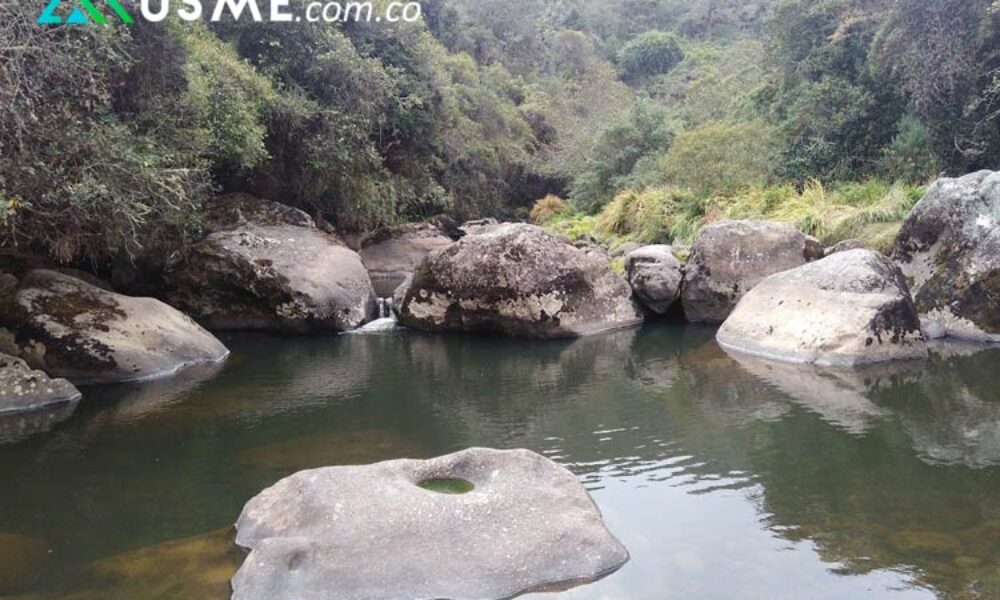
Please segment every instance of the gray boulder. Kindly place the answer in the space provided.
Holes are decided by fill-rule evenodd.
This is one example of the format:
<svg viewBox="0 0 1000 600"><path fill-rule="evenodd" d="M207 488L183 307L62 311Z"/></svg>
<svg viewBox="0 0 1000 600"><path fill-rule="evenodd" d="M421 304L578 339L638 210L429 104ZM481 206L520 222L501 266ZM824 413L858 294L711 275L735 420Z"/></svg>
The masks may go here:
<svg viewBox="0 0 1000 600"><path fill-rule="evenodd" d="M337 239L311 225L307 215L279 205L270 209L262 207L237 209L227 222L223 217L215 221L216 231L200 242L184 249L170 260L166 272L168 286L165 301L191 315L212 330L264 330L293 333L336 333L355 329L377 315L376 300L370 278L358 254L338 243Z"/></svg>
<svg viewBox="0 0 1000 600"><path fill-rule="evenodd" d="M455 242L436 227L425 224L411 224L389 228L384 228L366 237L363 241L359 254L370 275L377 295L382 298L390 297L393 293L416 268L430 252L446 248Z"/></svg>
<svg viewBox="0 0 1000 600"><path fill-rule="evenodd" d="M0 351L23 358L31 367L43 370L51 376L66 378L76 383L106 383L149 379L168 375L187 365L218 362L228 355L228 350L213 336L183 314L158 300L123 296L54 271L35 270L25 277L0 313Z"/></svg>
<svg viewBox="0 0 1000 600"><path fill-rule="evenodd" d="M773 359L830 366L851 366L889 361L927 358L928 351L917 314L900 270L885 256L869 250L851 250L767 278L746 295L718 332L717 340L724 348Z"/></svg>
<svg viewBox="0 0 1000 600"><path fill-rule="evenodd" d="M445 249L430 254L416 271L402 304L398 308L400 323L411 328L428 331L492 332L510 335L539 338L575 337L639 324L644 319L641 310L634 302L627 280L612 271L607 255L594 248L580 249L536 226L521 224L486 225Z"/></svg>
<svg viewBox="0 0 1000 600"><path fill-rule="evenodd" d="M246 505L237 525L237 544L251 552L232 582L234 600L365 600L409 598L464 600L506 599L524 593L591 581L613 572L628 560L628 552L604 526L599 510L573 474L544 457L525 450L504 451L473 449L428 461L400 460L359 467L336 467L298 473L269 488ZM419 485L430 480L441 484L445 490L468 493L442 493ZM456 483L474 486L471 492Z"/></svg>
<svg viewBox="0 0 1000 600"><path fill-rule="evenodd" d="M682 299L686 317L691 322L716 324L724 321L744 295L765 278L776 273L798 267L823 256L823 248L816 240L803 234L789 224L760 221L723 221L703 228L692 247L686 267L686 277L682 293Z"/></svg>
<svg viewBox="0 0 1000 600"><path fill-rule="evenodd" d="M828 256L842 252L859 249L865 249L864 243L856 239L849 239L837 243L834 245L825 249L824 255Z"/></svg>
<svg viewBox="0 0 1000 600"><path fill-rule="evenodd" d="M934 183L904 223L896 242L893 258L901 267L909 282L917 309L925 320L927 329L937 336L943 335L983 342L1000 342L1000 172L981 171L958 179L941 179Z"/></svg>
<svg viewBox="0 0 1000 600"><path fill-rule="evenodd" d="M634 293L641 303L656 314L663 315L679 300L684 276L683 266L673 253L670 246L649 246L635 250L626 256L626 273Z"/></svg>
<svg viewBox="0 0 1000 600"><path fill-rule="evenodd" d="M80 399L81 394L73 385L64 379L52 379L43 372L31 369L23 360L0 353L0 415L45 410L75 403Z"/></svg>

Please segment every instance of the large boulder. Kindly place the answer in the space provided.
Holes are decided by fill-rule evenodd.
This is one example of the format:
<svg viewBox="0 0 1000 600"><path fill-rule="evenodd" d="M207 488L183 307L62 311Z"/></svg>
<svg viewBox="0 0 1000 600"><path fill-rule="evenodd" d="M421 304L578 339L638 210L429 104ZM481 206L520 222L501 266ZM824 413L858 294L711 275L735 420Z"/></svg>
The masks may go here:
<svg viewBox="0 0 1000 600"><path fill-rule="evenodd" d="M634 303L628 282L612 270L607 255L595 248L578 248L536 226L522 224L478 225L463 239L445 249L430 254L416 271L398 312L401 323L412 328L429 331L495 332L511 335L541 338L573 337L640 324L643 319L641 309Z"/></svg>
<svg viewBox="0 0 1000 600"><path fill-rule="evenodd" d="M927 358L928 352L920 322L901 272L891 260L875 251L853 250L832 255L820 261L774 275L764 280L746 295L718 332L717 341L725 348L774 359L830 366L851 366L897 360Z"/></svg>
<svg viewBox="0 0 1000 600"><path fill-rule="evenodd" d="M158 300L123 296L54 271L36 270L26 276L0 312L0 351L23 358L30 366L44 371L53 377L67 378L75 383L106 383L149 379L170 374L187 365L218 362L229 354L222 343L188 317Z"/></svg>
<svg viewBox="0 0 1000 600"><path fill-rule="evenodd" d="M673 253L670 246L649 246L635 250L626 256L626 273L634 293L641 303L656 314L665 315L679 299L684 276L683 266Z"/></svg>
<svg viewBox="0 0 1000 600"><path fill-rule="evenodd" d="M776 273L798 267L823 256L823 248L816 240L803 234L789 224L761 221L723 221L705 227L698 236L692 248L686 267L686 277L682 293L682 301L687 319L692 322L715 324L724 322L742 297L765 278Z"/></svg>
<svg viewBox="0 0 1000 600"><path fill-rule="evenodd" d="M897 239L893 256L909 280L916 307L925 320L928 330L975 341L1000 342L1000 172L981 171L958 179L941 179L934 183L906 220Z"/></svg>
<svg viewBox="0 0 1000 600"><path fill-rule="evenodd" d="M64 379L52 379L43 372L31 369L23 360L0 353L0 414L30 412L59 407L79 401L81 393L70 383Z"/></svg>
<svg viewBox="0 0 1000 600"><path fill-rule="evenodd" d="M184 249L171 259L166 270L168 289L165 299L213 330L264 330L294 333L337 333L354 329L376 316L376 300L370 278L359 256L332 236L317 229L310 218L300 211L258 200L255 204L242 197L240 205L229 210L216 209L212 227L217 229L202 241Z"/></svg>
<svg viewBox="0 0 1000 600"><path fill-rule="evenodd" d="M499 600L527 592L591 581L613 572L628 560L628 552L604 526L599 510L573 474L544 457L525 450L504 451L473 449L433 460L399 460L361 467L336 467L298 473L260 494L246 505L238 523L237 545L251 551L232 583L234 600L352 600L402 598L446 598L452 600Z"/></svg>
<svg viewBox="0 0 1000 600"><path fill-rule="evenodd" d="M438 228L428 224L412 224L395 227L383 228L368 236L363 241L359 254L370 275L377 295L382 298L391 297L397 288L410 276L429 253L449 247L454 241Z"/></svg>

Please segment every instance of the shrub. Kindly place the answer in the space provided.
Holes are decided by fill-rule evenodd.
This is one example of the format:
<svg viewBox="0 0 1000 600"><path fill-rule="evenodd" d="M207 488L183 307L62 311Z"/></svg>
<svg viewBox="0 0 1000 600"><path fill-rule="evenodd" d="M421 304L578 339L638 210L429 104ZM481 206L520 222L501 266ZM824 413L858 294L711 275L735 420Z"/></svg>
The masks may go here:
<svg viewBox="0 0 1000 600"><path fill-rule="evenodd" d="M619 69L623 79L627 81L636 82L646 78L667 73L680 63L684 59L684 54L674 35L660 31L653 30L640 34L627 43L622 49L618 58Z"/></svg>
<svg viewBox="0 0 1000 600"><path fill-rule="evenodd" d="M543 225L548 223L559 217L567 215L573 211L567 203L557 196L553 194L548 194L536 202L530 212L530 220L537 225Z"/></svg>
<svg viewBox="0 0 1000 600"><path fill-rule="evenodd" d="M767 185L775 172L779 144L777 132L760 121L730 123L714 121L679 134L662 161L662 169L665 180L671 184L688 188L698 194L731 193L743 188Z"/></svg>
<svg viewBox="0 0 1000 600"><path fill-rule="evenodd" d="M898 132L884 152L880 171L891 178L914 183L922 183L932 178L941 171L941 163L934 150L935 140L931 131L922 123L914 117L907 115L898 124Z"/></svg>

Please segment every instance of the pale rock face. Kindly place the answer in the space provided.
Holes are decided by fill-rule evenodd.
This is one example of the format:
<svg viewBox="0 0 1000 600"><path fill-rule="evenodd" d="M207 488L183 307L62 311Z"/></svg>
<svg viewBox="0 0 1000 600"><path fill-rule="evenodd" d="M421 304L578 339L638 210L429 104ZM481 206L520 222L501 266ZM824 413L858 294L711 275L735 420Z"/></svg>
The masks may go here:
<svg viewBox="0 0 1000 600"><path fill-rule="evenodd" d="M51 376L69 379L75 383L105 383L144 380L169 375L186 366L217 362L229 355L222 343L184 314L157 300L124 296L92 285L64 274L51 271L35 270L26 275L9 301L10 307L0 319L0 350L24 359L30 366L43 370Z"/></svg>
<svg viewBox="0 0 1000 600"><path fill-rule="evenodd" d="M308 216L292 209L269 208L267 201L256 201L264 206L247 205L215 224L220 229L173 257L167 268L168 291L164 297L170 304L183 310L213 330L262 330L295 333L337 333L355 329L374 317L377 309L371 280L358 254L340 244L337 239L313 227ZM248 215L261 221L247 220Z"/></svg>
<svg viewBox="0 0 1000 600"><path fill-rule="evenodd" d="M626 256L626 272L633 291L641 303L656 314L663 315L679 300L684 277L683 267L669 246L649 246L635 250Z"/></svg>
<svg viewBox="0 0 1000 600"><path fill-rule="evenodd" d="M500 600L521 594L591 581L613 572L628 560L628 552L606 528L597 507L573 474L540 455L524 450L472 449L432 460L400 460L359 467L336 467L298 473L267 489L247 504L237 524L237 544L251 552L232 582L234 600L370 600L392 598L447 598L451 600ZM460 479L474 487L465 494L445 494L418 485L430 479Z"/></svg>
<svg viewBox="0 0 1000 600"><path fill-rule="evenodd" d="M489 332L537 338L575 337L639 324L643 320L641 309L633 302L628 281L612 271L607 256L596 249L575 247L535 226L519 224L481 225L457 243L430 254L416 271L398 308L400 322L407 327L429 331Z"/></svg>
<svg viewBox="0 0 1000 600"><path fill-rule="evenodd" d="M1000 229L996 226L1000 218L1000 172L983 171L955 179L943 178L934 183L906 220L897 239L893 257L909 281L916 306L929 328L949 336L983 342L1000 342Z"/></svg>
<svg viewBox="0 0 1000 600"><path fill-rule="evenodd" d="M743 296L766 277L789 269L793 269L823 256L823 248L816 240L803 234L790 225L763 221L723 221L706 227L701 231L692 248L687 264L682 299L686 317L691 322L712 324L723 323Z"/></svg>
<svg viewBox="0 0 1000 600"><path fill-rule="evenodd" d="M851 366L897 360L924 359L929 354L920 322L899 269L887 258L875 252L864 250L852 250L767 278L746 295L718 333L717 340L725 348L773 359L822 365Z"/></svg>
<svg viewBox="0 0 1000 600"><path fill-rule="evenodd" d="M82 396L74 386L64 379L53 379L40 371L32 370L23 360L0 353L0 415L39 411L75 404Z"/></svg>
<svg viewBox="0 0 1000 600"><path fill-rule="evenodd" d="M411 224L378 231L364 239L359 254L372 279L376 294L380 297L390 297L397 288L411 275L427 255L434 251L446 248L452 244L453 240L436 227L423 224Z"/></svg>

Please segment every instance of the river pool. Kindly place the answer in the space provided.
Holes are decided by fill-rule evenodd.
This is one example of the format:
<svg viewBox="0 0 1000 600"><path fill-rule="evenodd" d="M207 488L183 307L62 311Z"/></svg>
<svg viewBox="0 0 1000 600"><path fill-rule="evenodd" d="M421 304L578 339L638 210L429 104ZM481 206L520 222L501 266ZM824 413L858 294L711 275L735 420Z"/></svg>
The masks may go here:
<svg viewBox="0 0 1000 600"><path fill-rule="evenodd" d="M728 357L714 342L712 329L655 323L644 328L570 342L542 342L404 333L297 339L255 335L224 336L234 355L221 366L188 370L172 379L139 385L86 388L84 402L67 420L0 421L0 598L98 600L223 599L242 556L233 548L231 526L247 499L288 474L311 467L439 455L472 446L531 448L571 468L591 491L611 528L633 556L624 569L601 581L565 592L524 597L581 600L905 598L1000 598L1000 350L953 345L939 347L929 362L847 373Z"/></svg>

